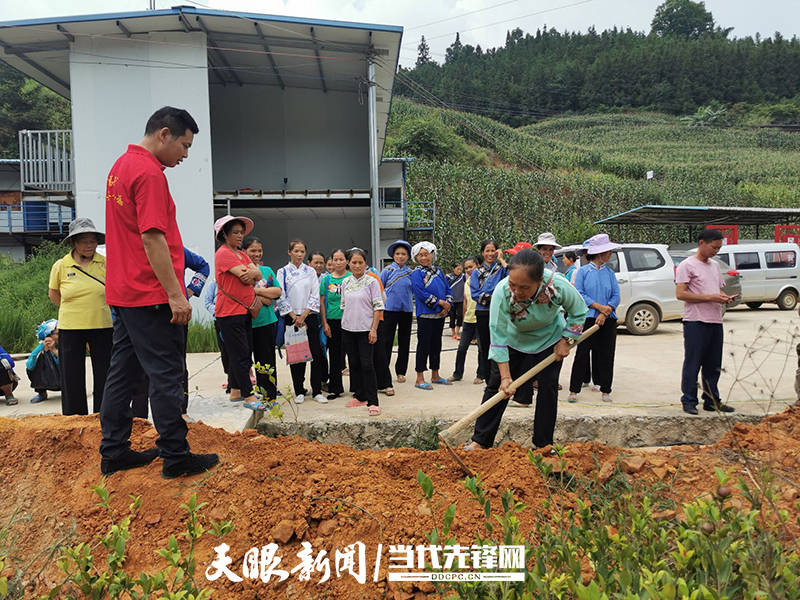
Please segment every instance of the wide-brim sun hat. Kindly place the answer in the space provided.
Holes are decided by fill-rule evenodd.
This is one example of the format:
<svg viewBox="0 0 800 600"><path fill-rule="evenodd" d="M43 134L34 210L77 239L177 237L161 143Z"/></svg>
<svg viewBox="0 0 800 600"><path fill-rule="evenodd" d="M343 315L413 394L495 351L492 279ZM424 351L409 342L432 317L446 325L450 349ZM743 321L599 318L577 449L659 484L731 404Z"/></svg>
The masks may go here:
<svg viewBox="0 0 800 600"><path fill-rule="evenodd" d="M527 242L519 242L512 248L504 250L504 252L510 254L515 255L520 251L526 249L532 249L533 245Z"/></svg>
<svg viewBox="0 0 800 600"><path fill-rule="evenodd" d="M558 244L553 233L549 232L543 232L538 238L534 245L537 249L542 246L551 246L555 249L561 248L561 244Z"/></svg>
<svg viewBox="0 0 800 600"><path fill-rule="evenodd" d="M220 233L225 225L226 224L231 221L237 220L243 223L245 228L244 235L248 235L254 228L254 223L249 217L226 215L215 221L214 226L215 237L219 240Z"/></svg>
<svg viewBox="0 0 800 600"><path fill-rule="evenodd" d="M410 258L411 252L411 247L410 243L405 240L397 240L388 246L387 251L389 259L394 259L394 253L398 247L402 247L406 249Z"/></svg>
<svg viewBox="0 0 800 600"><path fill-rule="evenodd" d="M70 222L67 236L63 240L63 242L67 242L71 238L84 233L93 233L97 236L99 245L105 242L105 234L97 229L91 219L83 217L79 217Z"/></svg>
<svg viewBox="0 0 800 600"><path fill-rule="evenodd" d="M587 248L587 254L592 255L602 254L602 253L619 249L621 245L610 241L608 234L601 233L589 238Z"/></svg>

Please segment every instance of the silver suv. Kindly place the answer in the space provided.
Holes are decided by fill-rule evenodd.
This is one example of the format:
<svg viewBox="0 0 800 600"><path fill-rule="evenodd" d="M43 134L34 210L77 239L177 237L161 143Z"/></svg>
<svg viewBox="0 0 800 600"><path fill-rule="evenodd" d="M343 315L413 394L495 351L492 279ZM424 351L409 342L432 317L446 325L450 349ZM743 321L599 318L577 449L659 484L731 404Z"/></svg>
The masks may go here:
<svg viewBox="0 0 800 600"><path fill-rule="evenodd" d="M682 319L683 303L677 299L674 279L676 263L668 251L668 246L663 244L625 243L621 249L613 252L611 260L607 264L615 273L620 289L620 303L616 311L619 324L624 325L632 335L648 335L654 333L661 321ZM575 246L561 249L557 254L561 254L568 249L575 250Z"/></svg>

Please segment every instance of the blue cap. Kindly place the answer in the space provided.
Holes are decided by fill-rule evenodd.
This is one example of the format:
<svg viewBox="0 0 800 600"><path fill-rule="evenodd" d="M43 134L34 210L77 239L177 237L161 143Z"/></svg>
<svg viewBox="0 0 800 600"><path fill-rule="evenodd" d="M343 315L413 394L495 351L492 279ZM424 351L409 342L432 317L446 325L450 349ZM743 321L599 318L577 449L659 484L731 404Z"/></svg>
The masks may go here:
<svg viewBox="0 0 800 600"><path fill-rule="evenodd" d="M404 240L397 240L388 246L388 257L392 259L395 251L398 247L402 247L406 249L410 258L411 251L411 247L410 243Z"/></svg>
<svg viewBox="0 0 800 600"><path fill-rule="evenodd" d="M37 327L36 331L37 339L42 342L43 340L54 332L58 325L57 320L55 319L49 319L51 320L44 321Z"/></svg>

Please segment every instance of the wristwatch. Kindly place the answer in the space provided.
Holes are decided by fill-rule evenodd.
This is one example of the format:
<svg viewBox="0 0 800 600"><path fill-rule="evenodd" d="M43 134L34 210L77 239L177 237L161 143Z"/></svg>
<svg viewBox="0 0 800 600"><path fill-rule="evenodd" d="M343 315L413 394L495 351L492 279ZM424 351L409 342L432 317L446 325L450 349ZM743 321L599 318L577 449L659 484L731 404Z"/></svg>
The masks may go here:
<svg viewBox="0 0 800 600"><path fill-rule="evenodd" d="M561 338L564 339L570 347L575 345L576 341L575 338L567 337L565 336Z"/></svg>

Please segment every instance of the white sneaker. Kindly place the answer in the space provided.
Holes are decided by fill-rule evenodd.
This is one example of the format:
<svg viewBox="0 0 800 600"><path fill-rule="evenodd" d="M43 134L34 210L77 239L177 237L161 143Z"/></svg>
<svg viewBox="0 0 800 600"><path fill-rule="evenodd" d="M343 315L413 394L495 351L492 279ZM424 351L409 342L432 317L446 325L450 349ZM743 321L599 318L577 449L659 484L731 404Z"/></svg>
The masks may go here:
<svg viewBox="0 0 800 600"><path fill-rule="evenodd" d="M595 392L599 392L601 389L599 385L595 384L594 383L591 387L591 390Z"/></svg>
<svg viewBox="0 0 800 600"><path fill-rule="evenodd" d="M312 398L320 404L327 404L328 402L327 398L322 394L318 394Z"/></svg>
<svg viewBox="0 0 800 600"><path fill-rule="evenodd" d="M295 396L294 400L295 404L302 404L305 400L305 396L302 394L298 394L300 395Z"/></svg>

